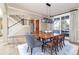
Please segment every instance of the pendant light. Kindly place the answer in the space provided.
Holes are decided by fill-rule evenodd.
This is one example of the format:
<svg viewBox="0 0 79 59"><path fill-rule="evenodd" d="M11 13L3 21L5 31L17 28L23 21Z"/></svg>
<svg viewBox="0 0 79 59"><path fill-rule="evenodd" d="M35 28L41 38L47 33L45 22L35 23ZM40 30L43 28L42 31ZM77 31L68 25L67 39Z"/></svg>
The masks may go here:
<svg viewBox="0 0 79 59"><path fill-rule="evenodd" d="M47 9L47 17L44 17L42 21L45 23L53 23L52 19L50 19L50 12L51 4L47 3L46 3Z"/></svg>

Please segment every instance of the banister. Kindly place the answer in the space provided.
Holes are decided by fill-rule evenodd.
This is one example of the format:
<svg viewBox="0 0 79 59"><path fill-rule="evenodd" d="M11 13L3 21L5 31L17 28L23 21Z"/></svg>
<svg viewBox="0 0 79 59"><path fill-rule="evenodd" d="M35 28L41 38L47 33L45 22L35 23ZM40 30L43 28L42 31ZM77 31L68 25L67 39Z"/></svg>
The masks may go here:
<svg viewBox="0 0 79 59"><path fill-rule="evenodd" d="M23 20L21 20L16 23L8 27L9 28L10 28L21 22Z"/></svg>
<svg viewBox="0 0 79 59"><path fill-rule="evenodd" d="M9 28L10 28L21 22L22 22L23 26L24 24L24 19L23 19L17 15L14 16L16 16L20 19L22 20L20 20L16 23L8 27Z"/></svg>

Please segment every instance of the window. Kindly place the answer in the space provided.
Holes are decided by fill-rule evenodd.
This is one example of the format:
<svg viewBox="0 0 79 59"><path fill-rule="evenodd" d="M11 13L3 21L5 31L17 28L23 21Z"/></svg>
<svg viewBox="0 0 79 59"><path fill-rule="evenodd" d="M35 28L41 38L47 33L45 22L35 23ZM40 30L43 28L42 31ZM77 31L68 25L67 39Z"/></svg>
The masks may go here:
<svg viewBox="0 0 79 59"><path fill-rule="evenodd" d="M57 33L61 33L65 34L65 36L69 37L69 30L70 22L69 13L65 14L56 16L54 16L54 31L52 32Z"/></svg>
<svg viewBox="0 0 79 59"><path fill-rule="evenodd" d="M54 18L54 21L59 20L61 19L59 18Z"/></svg>
<svg viewBox="0 0 79 59"><path fill-rule="evenodd" d="M64 33L66 35L64 36L69 36L69 28L70 22L69 15L65 16L62 16L61 19L61 33Z"/></svg>
<svg viewBox="0 0 79 59"><path fill-rule="evenodd" d="M56 33L60 33L60 18L54 18L54 31L52 32Z"/></svg>
<svg viewBox="0 0 79 59"><path fill-rule="evenodd" d="M62 16L61 18L62 20L67 19L69 19L69 15L65 16Z"/></svg>

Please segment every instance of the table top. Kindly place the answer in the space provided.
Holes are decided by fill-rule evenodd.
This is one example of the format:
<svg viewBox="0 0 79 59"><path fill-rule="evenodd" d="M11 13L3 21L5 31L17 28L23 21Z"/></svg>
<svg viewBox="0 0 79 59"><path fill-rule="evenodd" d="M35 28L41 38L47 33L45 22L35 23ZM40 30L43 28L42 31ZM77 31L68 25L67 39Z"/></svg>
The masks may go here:
<svg viewBox="0 0 79 59"><path fill-rule="evenodd" d="M60 34L56 33L53 34L49 32L45 33L46 32L38 32L40 33L33 32L33 34L37 37L38 37L42 40L47 40L49 38L53 37L57 35L58 35Z"/></svg>

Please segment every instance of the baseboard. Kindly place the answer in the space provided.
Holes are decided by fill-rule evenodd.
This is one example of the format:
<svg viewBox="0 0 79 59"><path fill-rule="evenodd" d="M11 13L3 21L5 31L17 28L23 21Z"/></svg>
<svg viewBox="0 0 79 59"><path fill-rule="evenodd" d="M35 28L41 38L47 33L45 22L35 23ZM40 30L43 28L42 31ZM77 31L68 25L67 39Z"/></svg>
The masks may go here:
<svg viewBox="0 0 79 59"><path fill-rule="evenodd" d="M74 42L68 39L64 39L66 40L73 44L78 45L79 47L79 42Z"/></svg>

